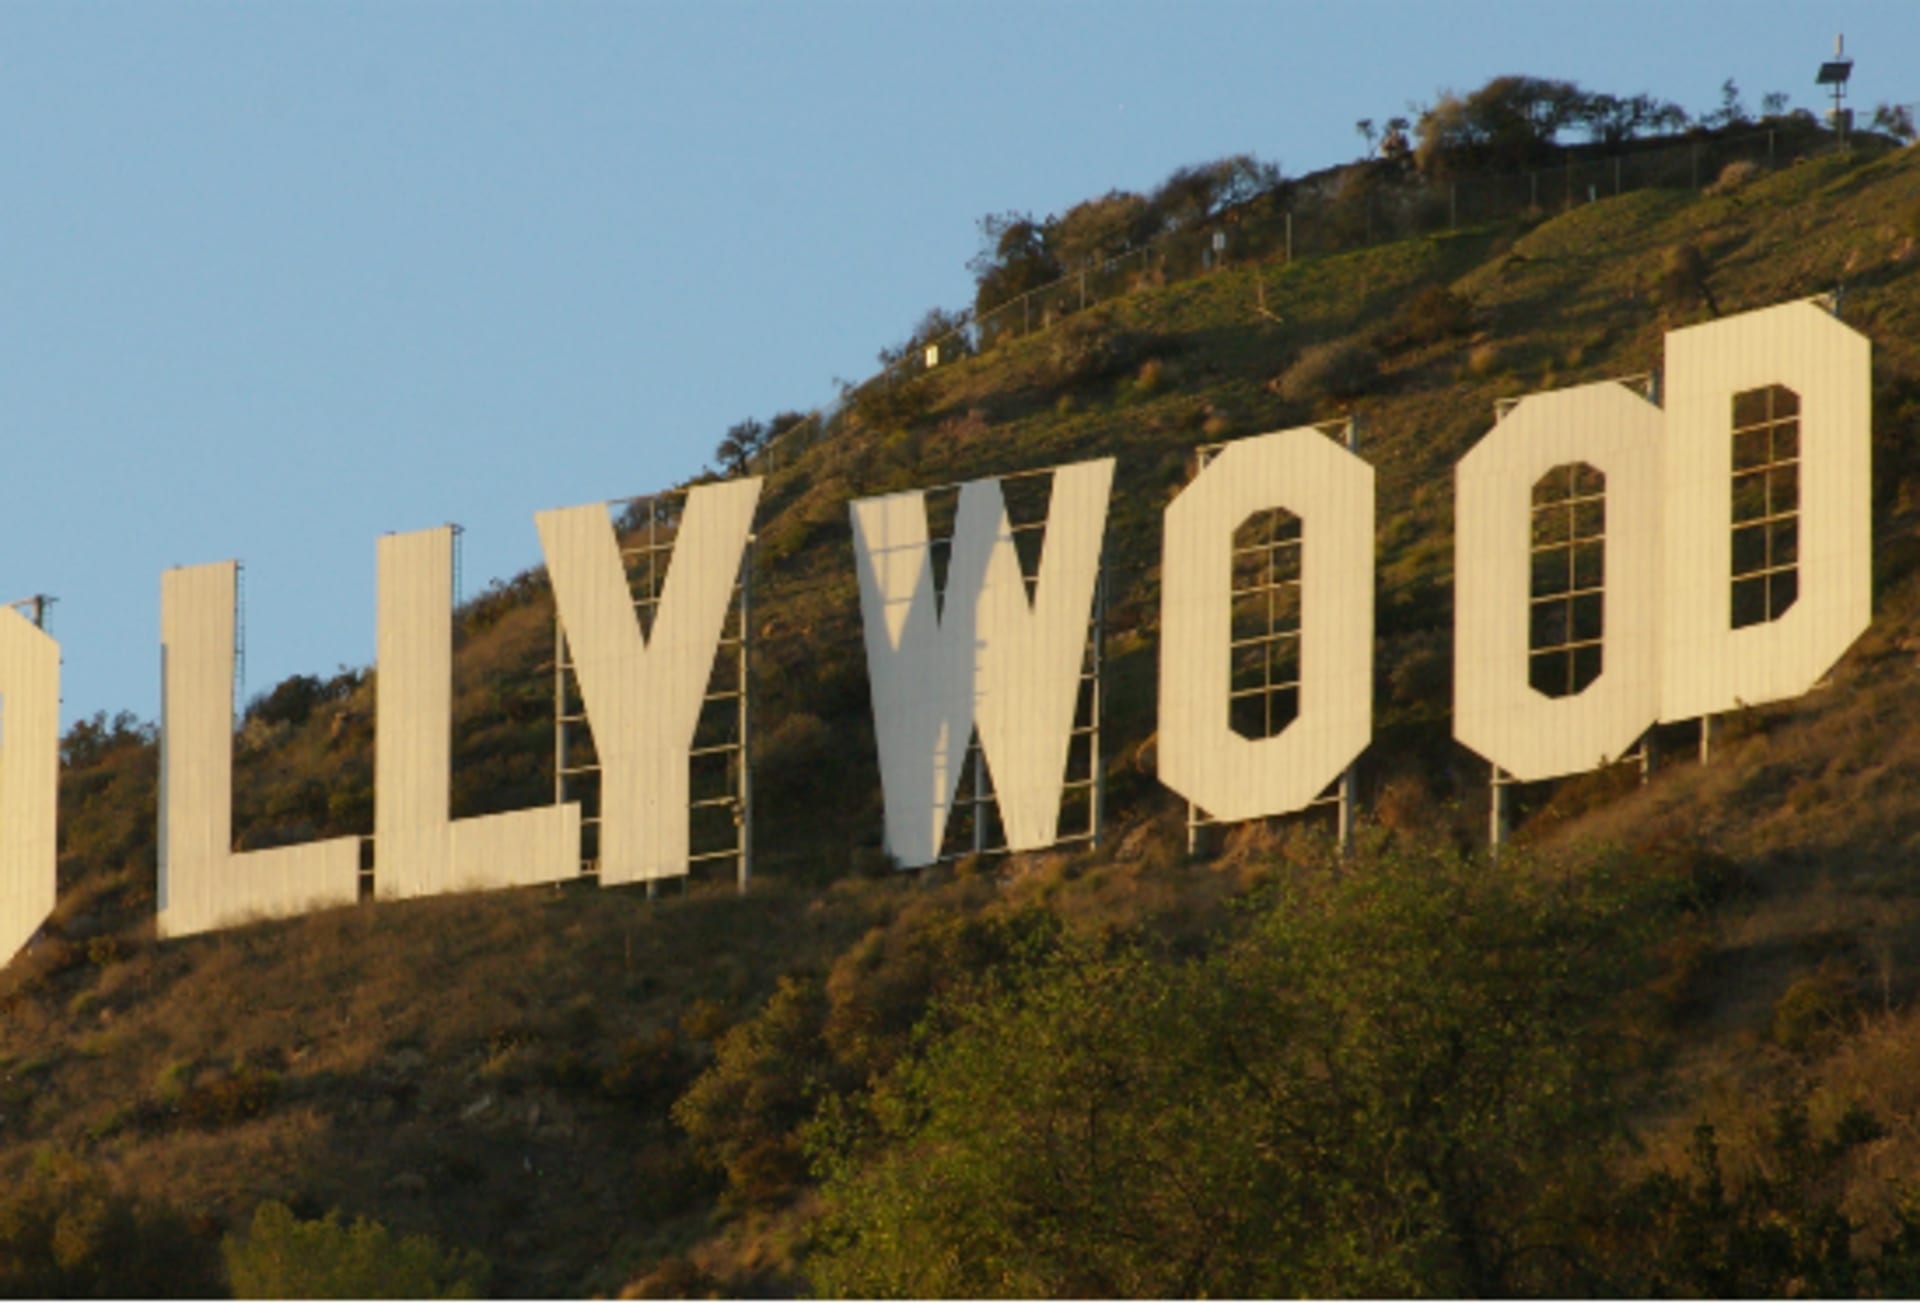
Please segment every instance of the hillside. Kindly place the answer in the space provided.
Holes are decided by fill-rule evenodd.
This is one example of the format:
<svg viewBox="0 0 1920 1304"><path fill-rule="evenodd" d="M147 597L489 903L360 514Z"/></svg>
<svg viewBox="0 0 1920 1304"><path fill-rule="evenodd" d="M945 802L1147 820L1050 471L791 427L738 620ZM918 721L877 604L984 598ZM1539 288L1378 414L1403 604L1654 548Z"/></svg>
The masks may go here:
<svg viewBox="0 0 1920 1304"><path fill-rule="evenodd" d="M1920 1172L1920 793L1901 776L1920 755L1920 456L1920 149L1866 148L1809 158L1704 191L1650 188L1520 218L1309 258L1247 261L1132 292L919 377L856 397L829 433L767 454L755 578L755 879L744 898L715 876L657 896L588 885L357 907L162 944L153 937L155 743L134 721L79 726L64 747L59 905L42 939L0 974L0 1161L13 1226L80 1190L142 1202L143 1212L89 1226L93 1249L184 1227L173 1280L183 1284L268 1199L312 1217L334 1208L487 1255L499 1294L766 1292L799 1290L823 1200L803 1124L845 1107L918 1052L913 1031L940 998L962 1005L997 964L1063 944L1137 944L1174 957L1205 953L1260 892L1325 858L1329 822L1318 814L1217 831L1204 858L1186 858L1183 806L1152 777L1160 513L1204 444L1351 414L1378 482L1375 735L1359 766L1364 855L1387 867L1438 847L1483 848L1488 767L1450 739L1452 467L1490 425L1496 399L1656 369L1666 328L1844 288L1842 317L1874 341L1876 620L1819 693L1730 719L1709 764L1696 763L1691 725L1661 731L1661 763L1644 787L1630 767L1523 790L1515 857L1571 879L1608 867L1687 889L1657 917L1645 973L1624 964L1615 1009L1635 1008L1623 1172L1684 1171L1696 1122L1715 1122L1730 1174L1773 1176L1775 1106L1800 1101L1822 1138L1859 1106L1880 1130L1821 1169L1822 1191L1855 1222L1863 1255L1893 1233ZM1107 540L1105 827L1100 848L958 864L903 876L887 867L847 504L853 498L1098 457L1118 458ZM465 604L456 622L455 815L551 801L553 605L537 570ZM244 848L371 830L372 684L351 672L283 685L251 710L236 750L236 837ZM1296 365L1313 348L1346 341L1373 353L1377 374L1315 385ZM1673 272L1681 247L1697 250L1710 294Z"/></svg>

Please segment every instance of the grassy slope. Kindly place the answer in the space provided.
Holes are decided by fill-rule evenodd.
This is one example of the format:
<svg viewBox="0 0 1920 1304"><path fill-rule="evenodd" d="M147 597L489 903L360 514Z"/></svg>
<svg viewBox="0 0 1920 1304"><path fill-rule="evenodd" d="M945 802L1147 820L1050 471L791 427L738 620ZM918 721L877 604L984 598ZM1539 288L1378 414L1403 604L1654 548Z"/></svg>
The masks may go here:
<svg viewBox="0 0 1920 1304"><path fill-rule="evenodd" d="M1381 330L1414 289L1449 284L1477 305L1479 335L1388 355L1380 384L1353 405L1380 480L1377 737L1362 766L1365 802L1390 834L1478 836L1486 768L1447 739L1452 465L1487 427L1494 398L1650 369L1666 327L1698 318L1658 301L1663 251L1686 239L1709 255L1718 305L1728 313L1847 285L1846 318L1876 341L1879 591L1875 625L1819 694L1736 723L1711 767L1676 758L1645 789L1602 775L1528 792L1525 836L1545 843L1694 844L1732 858L1747 885L1685 959L1689 988L1668 1112L1650 1121L1654 1140L1710 1107L1739 1122L1744 1102L1793 1072L1872 1098L1898 1125L1861 1186L1920 1169L1920 1095L1902 1034L1920 966L1920 801L1907 784L1920 609L1910 442L1920 435L1920 259L1910 226L1920 203L1920 150L1872 161L1813 160L1718 197L1642 191L1531 226L1484 229L1283 265L1237 267L1124 300L921 381L920 414L898 428L854 428L772 471L761 516L759 881L744 903L716 884L651 902L635 891L550 890L349 909L160 946L151 939L153 748L130 741L65 774L61 904L47 938L0 976L0 1181L48 1145L80 1154L129 1186L173 1199L213 1234L270 1196L371 1215L489 1252L511 1293L611 1291L667 1253L693 1253L738 1290L783 1270L793 1219L779 1210L730 1215L664 1115L728 1022L750 1016L785 972L858 969L847 957L934 908L967 914L1044 901L1078 927L1202 928L1250 855L1290 835L1243 829L1222 868L1181 861L1178 805L1150 780L1159 512L1186 476L1192 446L1335 414L1286 402L1273 382L1308 344ZM1034 857L987 876L849 874L877 864L879 807L845 505L854 496L1105 455L1120 459L1110 522L1109 842L1099 855ZM545 799L551 604L537 576L468 610L457 675L462 815ZM246 845L368 829L371 696L367 687L300 726L252 729L236 782ZM1788 1055L1770 1037L1775 1004L1793 981L1818 970L1875 1011L1853 1034Z"/></svg>

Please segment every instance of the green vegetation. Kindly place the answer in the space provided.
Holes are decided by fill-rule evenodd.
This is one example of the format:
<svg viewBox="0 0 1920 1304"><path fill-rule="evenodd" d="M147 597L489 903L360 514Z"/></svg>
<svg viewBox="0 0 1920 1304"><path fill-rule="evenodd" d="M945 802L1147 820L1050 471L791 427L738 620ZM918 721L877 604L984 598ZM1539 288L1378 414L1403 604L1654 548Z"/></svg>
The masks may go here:
<svg viewBox="0 0 1920 1304"><path fill-rule="evenodd" d="M81 722L63 742L60 902L41 939L0 974L0 1289L13 1293L212 1294L278 1262L310 1275L250 1288L684 1295L846 1291L1913 1293L1920 1207L1920 797L1904 779L1920 761L1920 153L1860 134L1853 153L1826 153L1814 128L1781 117L1775 162L1696 132L1700 166L1587 189L1590 146L1544 141L1566 184L1507 193L1491 218L1433 208L1436 183L1393 154L1284 182L1250 159L1185 169L1150 195L1106 194L1053 219L995 223L977 305L1084 265L1088 297L1039 296L930 370L913 364L957 319L932 313L882 359L904 364L831 415L741 421L714 456L765 475L755 587L756 875L748 897L701 877L682 895L571 887L362 906L163 944L153 938L156 751L152 730L126 716ZM1480 861L1487 770L1450 740L1452 466L1491 424L1494 400L1657 368L1663 330L1845 286L1845 319L1875 340L1876 623L1817 695L1731 720L1709 766L1694 764L1691 727L1663 728L1651 783L1621 769L1516 791L1516 849L1497 868ZM1102 846L896 875L886 864L846 506L851 497L1107 455L1119 459L1109 522ZM1198 446L1336 413L1355 414L1379 490L1375 738L1359 769L1366 855L1335 866L1318 815L1218 831L1203 858L1185 858L1181 807L1152 778L1159 515ZM454 810L463 816L551 801L553 609L544 574L530 569L465 603L456 622ZM235 841L244 848L371 830L373 683L348 669L287 680L251 705L237 741ZM379 1238L418 1278L345 1281ZM1209 223L1235 217L1226 261L1209 261ZM1298 213L1294 260L1278 232Z"/></svg>
<svg viewBox="0 0 1920 1304"><path fill-rule="evenodd" d="M937 1037L880 1082L854 1119L829 1115L829 1214L808 1274L826 1294L944 1297L1585 1294L1600 1277L1578 1243L1578 1198L1619 1130L1629 996L1648 967L1650 939L1669 910L1667 884L1595 865L1572 881L1509 861L1496 868L1444 852L1301 861L1250 896L1240 917L1198 958L1129 943L1074 947L1034 967L988 978L974 1000L942 1008Z"/></svg>
<svg viewBox="0 0 1920 1304"><path fill-rule="evenodd" d="M257 1299L455 1299L478 1298L484 1291L489 1270L484 1260L469 1251L443 1251L425 1236L395 1237L379 1224L363 1218L345 1226L336 1210L317 1220L300 1220L283 1204L271 1201L259 1206L244 1239L228 1236L221 1246L234 1296Z"/></svg>
<svg viewBox="0 0 1920 1304"><path fill-rule="evenodd" d="M218 1293L220 1282L211 1247L174 1210L132 1198L114 1186L107 1176L75 1155L44 1151L35 1156L25 1175L0 1198L0 1293L12 1297L195 1297Z"/></svg>

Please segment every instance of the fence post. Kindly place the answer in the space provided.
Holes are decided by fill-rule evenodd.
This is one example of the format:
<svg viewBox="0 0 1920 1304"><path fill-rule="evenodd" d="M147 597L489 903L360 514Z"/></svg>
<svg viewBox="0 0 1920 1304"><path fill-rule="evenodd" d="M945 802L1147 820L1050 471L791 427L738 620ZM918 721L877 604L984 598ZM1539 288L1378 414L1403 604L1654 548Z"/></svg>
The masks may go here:
<svg viewBox="0 0 1920 1304"><path fill-rule="evenodd" d="M1457 229L1457 180L1449 180L1449 231Z"/></svg>
<svg viewBox="0 0 1920 1304"><path fill-rule="evenodd" d="M1286 262L1290 263L1293 259L1293 213L1289 209L1285 215Z"/></svg>
<svg viewBox="0 0 1920 1304"><path fill-rule="evenodd" d="M1079 274L1080 308L1084 311L1087 305L1086 271L1083 264Z"/></svg>
<svg viewBox="0 0 1920 1304"><path fill-rule="evenodd" d="M1776 166L1775 147L1775 132L1772 128L1768 130L1768 167L1769 171L1775 170Z"/></svg>
<svg viewBox="0 0 1920 1304"><path fill-rule="evenodd" d="M1699 178L1699 146L1697 142L1690 145L1690 158L1692 181L1692 188L1697 191L1700 185Z"/></svg>
<svg viewBox="0 0 1920 1304"><path fill-rule="evenodd" d="M1619 196L1622 192L1622 160L1617 154L1613 161L1615 197Z"/></svg>
<svg viewBox="0 0 1920 1304"><path fill-rule="evenodd" d="M1529 171L1530 191L1530 207L1537 210L1539 206L1538 193L1538 171Z"/></svg>

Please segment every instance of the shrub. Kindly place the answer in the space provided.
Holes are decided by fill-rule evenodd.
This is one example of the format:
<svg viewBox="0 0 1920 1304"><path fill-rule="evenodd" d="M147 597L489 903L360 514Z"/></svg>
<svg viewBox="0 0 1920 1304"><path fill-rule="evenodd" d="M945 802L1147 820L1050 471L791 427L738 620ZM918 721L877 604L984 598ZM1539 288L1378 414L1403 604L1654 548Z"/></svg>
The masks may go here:
<svg viewBox="0 0 1920 1304"><path fill-rule="evenodd" d="M1349 400L1364 394L1379 379L1378 357L1372 348L1358 339L1350 338L1308 348L1287 370L1280 380L1280 394L1286 399L1297 402L1318 402L1326 399Z"/></svg>
<svg viewBox="0 0 1920 1304"><path fill-rule="evenodd" d="M1709 194L1725 194L1733 192L1753 180L1760 172L1758 165L1748 160L1735 160L1724 167L1715 182L1707 188Z"/></svg>
<svg viewBox="0 0 1920 1304"><path fill-rule="evenodd" d="M1106 316L1088 313L1071 317L1053 332L1049 340L1049 362L1054 381L1061 385L1079 385L1128 372L1139 366L1153 341L1138 333L1118 328Z"/></svg>
<svg viewBox="0 0 1920 1304"><path fill-rule="evenodd" d="M1716 1129L1704 1123L1695 1128L1690 1164L1682 1171L1658 1170L1616 1195L1609 1210L1611 1253L1617 1263L1612 1288L1624 1294L1654 1298L1910 1297L1920 1277L1920 1221L1910 1197L1890 1210L1895 1233L1873 1246L1839 1194L1847 1172L1867 1146L1887 1135L1886 1125L1858 1103L1851 1105L1824 1135L1815 1129L1803 1098L1777 1103L1738 1176L1722 1163Z"/></svg>
<svg viewBox="0 0 1920 1304"><path fill-rule="evenodd" d="M1383 336L1383 340L1394 347L1416 347L1467 334L1473 330L1473 305L1465 298L1440 285L1429 285L1403 302Z"/></svg>
<svg viewBox="0 0 1920 1304"><path fill-rule="evenodd" d="M318 1220L299 1220L286 1205L271 1200L257 1208L245 1240L228 1235L221 1244L234 1296L241 1298L404 1298L437 1299L477 1298L484 1290L490 1269L485 1259L469 1250L443 1249L423 1233L399 1239L377 1222L361 1218L346 1226L337 1210Z"/></svg>
<svg viewBox="0 0 1920 1304"><path fill-rule="evenodd" d="M39 1160L26 1179L0 1195L0 1293L10 1297L203 1297L219 1293L218 1273L211 1245L194 1238L179 1215L165 1207L138 1202L111 1187L102 1175L71 1156L49 1155Z"/></svg>
<svg viewBox="0 0 1920 1304"><path fill-rule="evenodd" d="M1708 282L1710 271L1708 261L1698 246L1691 243L1682 243L1667 250L1663 256L1660 277L1660 291L1662 300L1680 308L1692 308L1704 302L1711 314L1717 317L1720 313Z"/></svg>
<svg viewBox="0 0 1920 1304"><path fill-rule="evenodd" d="M966 316L935 307L924 314L904 342L879 351L878 361L883 369L890 369L903 362L918 368L927 345L939 344L939 360L944 364L973 354L972 342Z"/></svg>
<svg viewBox="0 0 1920 1304"><path fill-rule="evenodd" d="M1775 1005L1773 1019L1773 1038L1780 1046L1795 1054L1810 1053L1831 1042L1855 1013L1859 999L1853 983L1842 965L1828 960L1813 973L1803 976L1790 985Z"/></svg>
<svg viewBox="0 0 1920 1304"><path fill-rule="evenodd" d="M678 1256L670 1256L661 1260L650 1271L627 1286L622 1292L622 1298L641 1299L689 1299L718 1298L721 1293L719 1283L691 1260Z"/></svg>
<svg viewBox="0 0 1920 1304"><path fill-rule="evenodd" d="M898 430L917 422L930 411L937 396L928 377L904 379L891 373L883 373L851 392L848 402L851 412L863 427L876 431Z"/></svg>
<svg viewBox="0 0 1920 1304"><path fill-rule="evenodd" d="M715 1061L673 1106L672 1117L687 1133L702 1163L728 1172L735 1199L751 1204L766 1203L785 1193L804 1173L796 1135L823 1092L833 1089L836 1075L822 1032L829 1008L819 980L786 976L761 1012L725 1033L718 1044Z"/></svg>
<svg viewBox="0 0 1920 1304"><path fill-rule="evenodd" d="M271 1108L277 1095L278 1084L276 1074L257 1067L240 1063L232 1072L213 1081L190 1088L180 1098L180 1113L193 1123L209 1127L228 1125L263 1115Z"/></svg>

